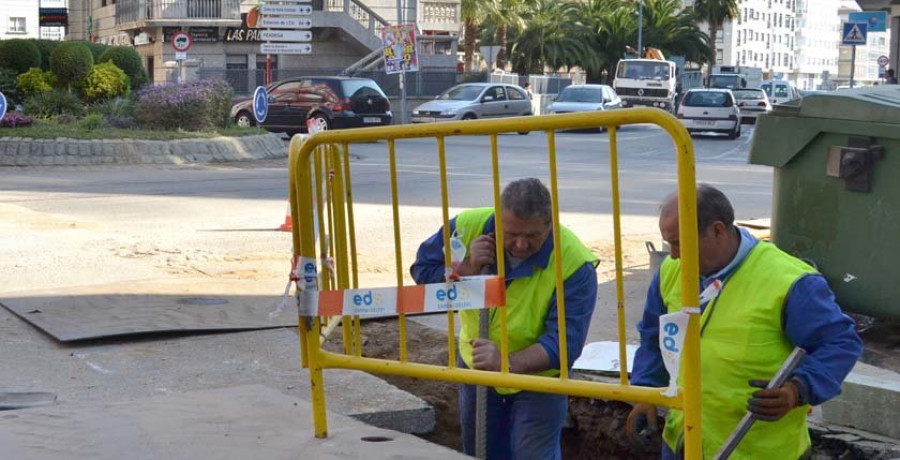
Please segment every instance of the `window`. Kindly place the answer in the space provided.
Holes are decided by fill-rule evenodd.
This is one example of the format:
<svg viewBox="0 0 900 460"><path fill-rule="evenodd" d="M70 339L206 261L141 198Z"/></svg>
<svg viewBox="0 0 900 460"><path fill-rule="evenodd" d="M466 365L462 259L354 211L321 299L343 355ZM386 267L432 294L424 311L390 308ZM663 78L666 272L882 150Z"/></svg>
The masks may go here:
<svg viewBox="0 0 900 460"><path fill-rule="evenodd" d="M503 86L493 86L485 93L484 97L491 97L495 101L499 101L506 100L506 95Z"/></svg>
<svg viewBox="0 0 900 460"><path fill-rule="evenodd" d="M523 100L527 99L527 96L522 92L515 88L509 88L508 86L507 91L510 100Z"/></svg>
<svg viewBox="0 0 900 460"><path fill-rule="evenodd" d="M724 55L723 49L719 48L716 51L716 63L720 65L723 64L723 53Z"/></svg>
<svg viewBox="0 0 900 460"><path fill-rule="evenodd" d="M8 32L11 33L22 34L26 33L26 18L22 17L9 17Z"/></svg>

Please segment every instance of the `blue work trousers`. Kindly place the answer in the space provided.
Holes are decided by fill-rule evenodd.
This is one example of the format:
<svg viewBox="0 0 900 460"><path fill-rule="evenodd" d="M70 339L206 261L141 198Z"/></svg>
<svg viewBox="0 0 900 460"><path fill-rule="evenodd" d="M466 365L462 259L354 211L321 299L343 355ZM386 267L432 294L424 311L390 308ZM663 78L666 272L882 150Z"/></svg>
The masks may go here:
<svg viewBox="0 0 900 460"><path fill-rule="evenodd" d="M492 388L487 388L487 459L492 460L561 460L561 447L560 443L561 431L567 419L568 396L524 391L510 395L500 395ZM472 385L460 385L459 394L459 407L464 453L474 456L476 452L475 446L476 432L476 387Z"/></svg>

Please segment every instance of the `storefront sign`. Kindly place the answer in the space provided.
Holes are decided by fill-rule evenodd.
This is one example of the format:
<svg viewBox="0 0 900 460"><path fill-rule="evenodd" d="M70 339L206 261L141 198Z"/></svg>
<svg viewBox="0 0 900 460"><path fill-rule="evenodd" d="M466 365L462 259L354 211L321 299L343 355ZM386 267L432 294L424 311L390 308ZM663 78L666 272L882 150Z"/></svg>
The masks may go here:
<svg viewBox="0 0 900 460"><path fill-rule="evenodd" d="M68 13L66 8L39 8L39 27L64 27L68 26Z"/></svg>
<svg viewBox="0 0 900 460"><path fill-rule="evenodd" d="M226 28L224 36L224 42L262 42L260 35L264 29L257 29L256 27L250 27L248 24L248 18L246 13L241 15L242 21L242 26L239 28ZM254 18L254 26L256 25L256 19Z"/></svg>
<svg viewBox="0 0 900 460"><path fill-rule="evenodd" d="M219 29L216 27L190 27L189 32L195 43L196 42L217 42L219 39Z"/></svg>

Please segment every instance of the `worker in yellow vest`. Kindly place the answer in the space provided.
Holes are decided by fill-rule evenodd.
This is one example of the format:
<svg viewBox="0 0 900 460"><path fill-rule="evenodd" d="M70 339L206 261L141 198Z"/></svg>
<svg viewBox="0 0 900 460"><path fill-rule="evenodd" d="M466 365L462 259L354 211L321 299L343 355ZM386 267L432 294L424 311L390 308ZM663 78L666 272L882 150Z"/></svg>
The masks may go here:
<svg viewBox="0 0 900 460"><path fill-rule="evenodd" d="M506 301L510 372L554 376L559 374L559 360L556 291L556 267L550 192L537 178L515 180L504 188L501 199L506 278ZM493 388L487 390L487 459L517 459L561 460L560 434L567 417L567 396L521 391L505 388ZM568 361L565 365L570 368L582 350L597 296L596 257L566 228L560 226ZM466 210L449 222L450 230L467 248L465 259L456 271L459 276L496 274L495 217L493 207ZM500 324L497 309L490 311L489 339L479 338L479 310L459 311L462 327L459 336L460 367L491 371L500 371ZM443 233L440 229L420 246L411 274L417 283L445 282ZM459 398L460 419L465 453L475 456L475 386L461 384Z"/></svg>
<svg viewBox="0 0 900 460"><path fill-rule="evenodd" d="M699 262L701 286L701 359L703 454L712 459L747 410L753 413L757 421L729 458L733 460L750 459L798 459L811 447L806 418L810 405L818 405L840 393L842 382L862 353L862 344L852 319L843 314L823 276L808 264L782 251L772 244L756 240L749 232L734 226L734 211L726 196L715 187L700 184L697 189ZM649 287L642 321L638 325L642 343L635 356L631 384L663 388L670 381L659 350L659 316L681 309L680 257L677 196L671 197L663 204L659 221L661 236L671 247L671 255L664 262ZM669 410L663 431L662 459L682 458L683 438L683 413L679 410ZM626 426L628 437L634 441L656 428L656 407L638 403L629 415ZM783 386L775 389L763 389L796 345L808 352Z"/></svg>

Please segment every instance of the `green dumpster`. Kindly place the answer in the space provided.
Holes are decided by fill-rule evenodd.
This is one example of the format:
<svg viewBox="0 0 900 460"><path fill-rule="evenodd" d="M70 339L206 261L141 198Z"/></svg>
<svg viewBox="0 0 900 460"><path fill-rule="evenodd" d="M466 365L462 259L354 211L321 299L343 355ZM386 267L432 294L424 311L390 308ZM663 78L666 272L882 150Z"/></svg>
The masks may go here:
<svg viewBox="0 0 900 460"><path fill-rule="evenodd" d="M774 166L772 225L772 240L780 248L815 265L827 279L844 310L882 317L900 318L900 270L896 267L900 259L900 85L886 85L878 87L848 90L814 95L776 107L770 114L759 118L750 153L750 163Z"/></svg>

